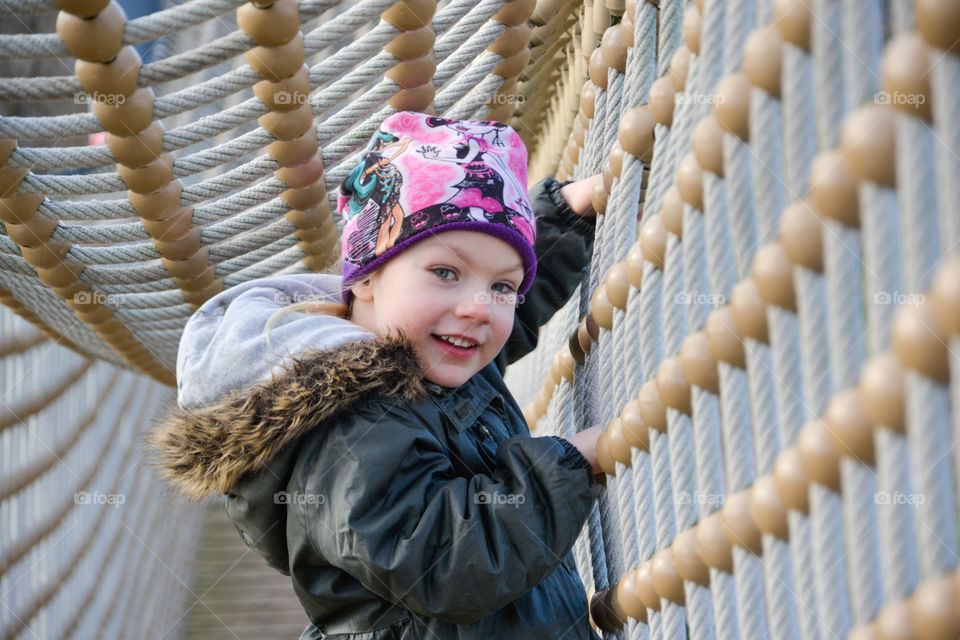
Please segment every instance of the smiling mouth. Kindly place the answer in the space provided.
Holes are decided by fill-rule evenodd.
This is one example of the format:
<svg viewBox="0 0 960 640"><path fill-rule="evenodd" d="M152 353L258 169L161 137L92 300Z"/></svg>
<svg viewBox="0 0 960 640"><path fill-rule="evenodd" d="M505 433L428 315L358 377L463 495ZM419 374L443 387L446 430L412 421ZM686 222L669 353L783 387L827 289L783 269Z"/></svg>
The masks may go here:
<svg viewBox="0 0 960 640"><path fill-rule="evenodd" d="M452 336L446 336L434 335L433 337L441 341L454 346L467 349L479 346L478 343L465 339Z"/></svg>

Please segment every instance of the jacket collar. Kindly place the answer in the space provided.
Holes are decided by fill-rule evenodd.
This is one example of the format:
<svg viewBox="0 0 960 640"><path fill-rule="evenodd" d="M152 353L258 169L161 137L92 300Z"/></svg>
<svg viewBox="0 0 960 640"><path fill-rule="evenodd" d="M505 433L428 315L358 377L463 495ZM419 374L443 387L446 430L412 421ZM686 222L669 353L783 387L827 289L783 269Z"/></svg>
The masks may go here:
<svg viewBox="0 0 960 640"><path fill-rule="evenodd" d="M482 413L491 403L498 402L502 410L504 408L502 395L493 388L483 375L475 375L461 387L455 388L444 387L428 382L423 383L430 394L431 398L455 429L459 433L474 425Z"/></svg>
<svg viewBox="0 0 960 640"><path fill-rule="evenodd" d="M269 380L227 396L208 406L191 411L175 408L152 428L147 436L148 445L156 452L155 462L163 476L190 499L201 499L228 492L243 475L261 469L287 445L328 419L359 402L378 396L392 397L402 401L415 402L426 396L421 370L411 345L402 338L353 342L293 359L289 366ZM475 411L475 407L455 405L451 413L462 418L454 424L463 424Z"/></svg>

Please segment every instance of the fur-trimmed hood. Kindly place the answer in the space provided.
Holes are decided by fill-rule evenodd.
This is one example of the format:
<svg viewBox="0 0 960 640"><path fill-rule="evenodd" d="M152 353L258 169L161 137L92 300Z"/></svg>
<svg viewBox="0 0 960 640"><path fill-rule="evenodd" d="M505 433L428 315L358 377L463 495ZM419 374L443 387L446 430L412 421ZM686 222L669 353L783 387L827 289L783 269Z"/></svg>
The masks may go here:
<svg viewBox="0 0 960 640"><path fill-rule="evenodd" d="M178 408L169 413L148 435L148 443L156 452L162 475L189 497L199 499L226 492L245 474L262 468L285 446L319 423L367 397L386 395L409 401L423 394L422 375L411 346L402 339L383 339L338 315L301 312L278 313L297 303L339 303L342 278L326 274L292 274L252 280L224 291L204 303L189 319L181 336L177 357Z"/></svg>
<svg viewBox="0 0 960 640"><path fill-rule="evenodd" d="M358 341L294 358L291 365L280 374L249 389L234 393L211 405L197 410L174 409L148 433L148 444L156 453L156 463L163 477L190 499L201 499L228 492L243 475L260 469L289 444L325 420L366 398L388 396L413 402L425 395L421 371L410 344L398 338L372 341Z"/></svg>

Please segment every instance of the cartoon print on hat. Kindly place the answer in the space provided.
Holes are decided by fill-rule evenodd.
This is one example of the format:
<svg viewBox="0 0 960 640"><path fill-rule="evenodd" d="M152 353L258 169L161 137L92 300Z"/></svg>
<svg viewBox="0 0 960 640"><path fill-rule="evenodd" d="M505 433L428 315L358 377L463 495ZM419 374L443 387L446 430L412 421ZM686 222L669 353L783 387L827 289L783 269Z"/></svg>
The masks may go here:
<svg viewBox="0 0 960 640"><path fill-rule="evenodd" d="M342 247L345 302L349 297L349 286L413 243L441 231L470 230L492 234L514 246L523 258L527 273L519 293L525 293L535 274L536 258L532 248L535 237L535 221L526 188L526 149L520 137L507 125L491 121L462 121L403 111L386 119L372 138L365 153L341 184L337 209L345 218Z"/></svg>

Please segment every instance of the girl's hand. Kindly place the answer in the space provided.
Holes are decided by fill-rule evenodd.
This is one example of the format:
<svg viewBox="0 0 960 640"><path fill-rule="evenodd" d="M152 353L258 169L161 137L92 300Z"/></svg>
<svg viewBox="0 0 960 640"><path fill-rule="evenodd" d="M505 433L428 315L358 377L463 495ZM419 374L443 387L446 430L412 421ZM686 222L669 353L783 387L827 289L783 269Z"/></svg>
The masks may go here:
<svg viewBox="0 0 960 640"><path fill-rule="evenodd" d="M601 472L597 458L596 445L598 439L603 430L602 425L594 425L567 438L569 442L575 446L590 464L594 475Z"/></svg>
<svg viewBox="0 0 960 640"><path fill-rule="evenodd" d="M597 174L588 178L573 182L562 187L560 190L561 195L575 214L588 218L595 218L596 214L592 205L592 192L596 181L602 179L601 174Z"/></svg>

